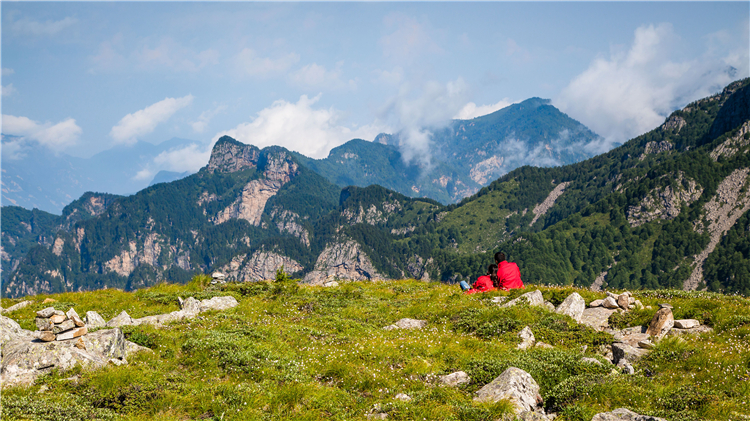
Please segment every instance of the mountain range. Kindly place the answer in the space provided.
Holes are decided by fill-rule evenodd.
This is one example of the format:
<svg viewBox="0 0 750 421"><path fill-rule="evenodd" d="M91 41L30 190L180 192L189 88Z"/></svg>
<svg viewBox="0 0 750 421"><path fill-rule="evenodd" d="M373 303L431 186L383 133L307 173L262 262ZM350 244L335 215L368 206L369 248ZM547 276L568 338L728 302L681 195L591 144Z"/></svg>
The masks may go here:
<svg viewBox="0 0 750 421"><path fill-rule="evenodd" d="M224 136L215 144L208 164L195 174L173 182L156 184L128 197L88 193L65 208L60 216L14 207L2 207L3 293L9 296L104 288L135 289L164 281L185 282L194 274L220 270L239 282L272 278L279 267L313 285L336 279L390 279L407 277L452 282L477 277L492 260L492 253L501 249L520 266L525 282L599 288L684 288L750 294L750 108L750 78L729 84L722 92L695 102L671 114L662 125L606 153L574 164L548 168L525 166L510 171L468 197L447 206L431 199L410 197L380 185L339 187L371 177L367 171L346 175L345 147L380 148L399 144L396 136L378 142L351 141L324 160L309 160L278 146L261 149ZM455 156L465 161L464 176L487 158L476 153L509 138L507 134L469 145L466 139L454 141L465 148ZM436 133L436 144L452 142L461 126L478 134L492 126L490 116L448 127L442 134ZM431 180L420 175L417 164L413 180ZM550 144L561 135L547 131ZM365 154L351 160L370 158Z"/></svg>
<svg viewBox="0 0 750 421"><path fill-rule="evenodd" d="M594 156L583 147L599 140L598 136L542 99L533 98L488 115L469 120L454 120L446 127L433 131L431 152L428 165L422 160L405 161L401 151L407 146L398 135L381 134L372 142L355 139L332 150L326 159L317 160L295 153L295 159L340 187L378 184L411 197L427 197L445 203L453 203L474 193L495 178L521 165L553 166L571 163ZM142 141L130 146L118 146L85 159L54 153L39 145L29 144L19 153L3 156L2 198L4 203L31 209L35 208L59 214L64 206L87 191L104 192L123 195L132 194L148 186L187 177L191 172L160 171L149 181L138 174L162 153L195 145L205 147L196 141L174 138L156 145ZM18 140L12 136L3 136L3 142Z"/></svg>

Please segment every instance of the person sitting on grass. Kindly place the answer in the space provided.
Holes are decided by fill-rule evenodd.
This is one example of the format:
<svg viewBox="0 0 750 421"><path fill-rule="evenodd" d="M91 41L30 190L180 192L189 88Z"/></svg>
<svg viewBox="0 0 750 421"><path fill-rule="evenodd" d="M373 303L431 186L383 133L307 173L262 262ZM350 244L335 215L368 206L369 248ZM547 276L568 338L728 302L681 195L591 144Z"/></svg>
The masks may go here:
<svg viewBox="0 0 750 421"><path fill-rule="evenodd" d="M497 252L494 257L498 268L497 274L498 284L494 287L507 291L511 289L523 289L525 288L520 276L520 271L516 263L508 262L507 263L505 254L502 252Z"/></svg>
<svg viewBox="0 0 750 421"><path fill-rule="evenodd" d="M496 289L498 282L497 276L498 266L494 264L490 264L487 270L487 274L479 277L472 287L465 281L461 281L460 285L466 294L470 294L480 292L485 292Z"/></svg>

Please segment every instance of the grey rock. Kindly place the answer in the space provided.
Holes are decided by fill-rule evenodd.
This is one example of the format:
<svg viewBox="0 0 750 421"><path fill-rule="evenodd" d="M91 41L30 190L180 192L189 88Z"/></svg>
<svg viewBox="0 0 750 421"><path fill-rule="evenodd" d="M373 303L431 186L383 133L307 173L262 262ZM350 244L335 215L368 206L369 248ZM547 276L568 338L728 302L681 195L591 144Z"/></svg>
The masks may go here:
<svg viewBox="0 0 750 421"><path fill-rule="evenodd" d="M549 421L550 418L543 414L539 412L525 411L517 415L517 420L524 421Z"/></svg>
<svg viewBox="0 0 750 421"><path fill-rule="evenodd" d="M550 312L554 312L555 311L555 307L554 304L549 301L545 301L544 303L544 307L546 307Z"/></svg>
<svg viewBox="0 0 750 421"><path fill-rule="evenodd" d="M331 281L327 281L322 284L323 287L338 287L339 285L340 284L336 281L332 281L331 279Z"/></svg>
<svg viewBox="0 0 750 421"><path fill-rule="evenodd" d="M602 306L604 300L602 299L592 301L589 305L589 307L598 307Z"/></svg>
<svg viewBox="0 0 750 421"><path fill-rule="evenodd" d="M631 375L635 373L634 367L633 367L627 359L622 359L617 363L617 367L620 368L622 373Z"/></svg>
<svg viewBox="0 0 750 421"><path fill-rule="evenodd" d="M609 327L608 319L615 310L609 309L602 307L594 307L583 310L580 323L588 326L598 331L601 331Z"/></svg>
<svg viewBox="0 0 750 421"><path fill-rule="evenodd" d="M643 340L638 342L638 346L641 348L650 350L654 348L655 345L650 340L646 339Z"/></svg>
<svg viewBox="0 0 750 421"><path fill-rule="evenodd" d="M545 349L551 349L555 347L551 345L543 342L536 342L533 347Z"/></svg>
<svg viewBox="0 0 750 421"><path fill-rule="evenodd" d="M476 392L475 401L486 402L497 402L502 399L508 399L513 406L515 414L518 415L526 411L534 412L540 407L543 402L539 390L539 386L529 373L515 367L510 367L499 376Z"/></svg>
<svg viewBox="0 0 750 421"><path fill-rule="evenodd" d="M236 307L239 303L234 297L230 296L223 296L221 297L213 297L213 298L200 301L200 311L202 312L210 310L222 311L231 308Z"/></svg>
<svg viewBox="0 0 750 421"><path fill-rule="evenodd" d="M713 332L713 328L705 325L700 325L693 328L684 329L678 328L673 328L666 334L669 336L694 335L704 333L708 333Z"/></svg>
<svg viewBox="0 0 750 421"><path fill-rule="evenodd" d="M44 318L48 318L54 315L56 310L52 307L47 307L47 308L37 311L37 316L40 317Z"/></svg>
<svg viewBox="0 0 750 421"><path fill-rule="evenodd" d="M49 319L52 323L57 324L64 322L67 318L64 314L60 315L56 314L52 316Z"/></svg>
<svg viewBox="0 0 750 421"><path fill-rule="evenodd" d="M518 337L523 341L517 345L517 349L525 349L529 348L533 346L535 342L535 338L529 326L525 326L518 334Z"/></svg>
<svg viewBox="0 0 750 421"><path fill-rule="evenodd" d="M544 306L544 299L542 294L540 290L536 290L524 294L506 303L501 307L511 307L521 303L525 302L530 306Z"/></svg>
<svg viewBox="0 0 750 421"><path fill-rule="evenodd" d="M115 327L127 326L134 325L133 319L128 315L126 311L123 310L119 315L107 322L105 326L110 328Z"/></svg>
<svg viewBox="0 0 750 421"><path fill-rule="evenodd" d="M57 334L56 340L61 341L77 338L86 335L87 331L86 327L80 327Z"/></svg>
<svg viewBox="0 0 750 421"><path fill-rule="evenodd" d="M26 307L33 303L33 301L25 300L2 310L2 313L8 313L25 308Z"/></svg>
<svg viewBox="0 0 750 421"><path fill-rule="evenodd" d="M618 364L621 360L625 359L629 362L633 362L637 361L648 353L648 350L641 348L636 348L625 343L612 343L613 363Z"/></svg>
<svg viewBox="0 0 750 421"><path fill-rule="evenodd" d="M603 413L599 413L594 416L591 421L667 421L666 419L655 417L640 415L625 408L619 408L611 412Z"/></svg>
<svg viewBox="0 0 750 421"><path fill-rule="evenodd" d="M501 304L506 301L508 297L506 296L495 296L497 297L493 297L491 300L492 303Z"/></svg>
<svg viewBox="0 0 750 421"><path fill-rule="evenodd" d="M33 336L18 337L3 345L3 356L0 368L0 381L4 387L8 387L29 384L38 376L47 372L53 368L64 370L70 369L79 364L85 368L105 366L109 358L124 358L125 345L126 341L120 329L112 329L99 331L85 335L80 338L84 343L84 350L76 345L77 341L62 341L44 342L36 341Z"/></svg>
<svg viewBox="0 0 750 421"><path fill-rule="evenodd" d="M52 329L54 325L49 318L37 317L35 319L35 323L37 327L38 330L43 331L52 331Z"/></svg>
<svg viewBox="0 0 750 421"><path fill-rule="evenodd" d="M609 296L603 300L602 306L608 309L615 309L620 307L617 303L616 299L610 296Z"/></svg>
<svg viewBox="0 0 750 421"><path fill-rule="evenodd" d="M328 244L318 257L312 271L305 276L303 282L313 285L320 285L329 280L349 280L356 281L367 280L388 279L387 277L377 272L371 261L358 242L351 240L336 242Z"/></svg>
<svg viewBox="0 0 750 421"><path fill-rule="evenodd" d="M427 321L423 320L413 319L408 318L404 318L391 325L385 327L384 330L403 329L422 329L427 325Z"/></svg>
<svg viewBox="0 0 750 421"><path fill-rule="evenodd" d="M560 314L567 315L574 319L575 321L580 323L583 313L586 308L585 301L578 293L574 292L567 297L555 310L555 312Z"/></svg>
<svg viewBox="0 0 750 421"><path fill-rule="evenodd" d="M471 382L471 378L463 371L459 371L447 375L439 376L439 381L444 385L454 387L463 384L467 384Z"/></svg>
<svg viewBox="0 0 750 421"><path fill-rule="evenodd" d="M643 309L644 307L644 306L641 301L636 299L633 304L639 309Z"/></svg>
<svg viewBox="0 0 750 421"><path fill-rule="evenodd" d="M693 319L682 319L680 320L675 320L674 323L674 327L677 328L684 329L688 329L696 327L700 325L700 321Z"/></svg>
<svg viewBox="0 0 750 421"><path fill-rule="evenodd" d="M96 328L104 327L106 324L105 320L95 311L87 311L85 318L86 325L89 330Z"/></svg>
<svg viewBox="0 0 750 421"><path fill-rule="evenodd" d="M411 401L412 399L410 396L404 393L398 393L394 398L394 399L402 401L407 402Z"/></svg>
<svg viewBox="0 0 750 421"><path fill-rule="evenodd" d="M664 337L674 325L674 319L671 308L664 307L656 312L650 323L646 333L654 337L657 341Z"/></svg>
<svg viewBox="0 0 750 421"><path fill-rule="evenodd" d="M54 334L58 334L72 329L75 328L75 323L71 320L67 319L69 320L66 320L60 324L54 325L52 330Z"/></svg>
<svg viewBox="0 0 750 421"><path fill-rule="evenodd" d="M78 314L75 310L75 309L71 307L65 314L67 318L72 320L74 317L80 319L79 315Z"/></svg>
<svg viewBox="0 0 750 421"><path fill-rule="evenodd" d="M197 300L193 297L189 297L186 299L180 301L181 309L183 312L197 315L201 310L201 302Z"/></svg>
<svg viewBox="0 0 750 421"><path fill-rule="evenodd" d="M19 324L13 320L9 318L4 316L0 316L0 341L3 345L3 352L5 352L5 344L12 340L24 337L32 338L34 334L30 331L21 328Z"/></svg>
<svg viewBox="0 0 750 421"><path fill-rule="evenodd" d="M137 344L129 341L126 341L125 348L125 357L128 357L136 353L141 352L148 352L153 353L152 349Z"/></svg>
<svg viewBox="0 0 750 421"><path fill-rule="evenodd" d="M50 342L56 340L56 335L51 331L45 330L43 331L39 331L37 335L38 339L44 342Z"/></svg>
<svg viewBox="0 0 750 421"><path fill-rule="evenodd" d="M607 296L612 298L616 300L619 295L608 291L606 291Z"/></svg>
<svg viewBox="0 0 750 421"><path fill-rule="evenodd" d="M601 361L600 361L595 358L587 357L582 357L581 359L581 363L582 362L589 364L603 365Z"/></svg>

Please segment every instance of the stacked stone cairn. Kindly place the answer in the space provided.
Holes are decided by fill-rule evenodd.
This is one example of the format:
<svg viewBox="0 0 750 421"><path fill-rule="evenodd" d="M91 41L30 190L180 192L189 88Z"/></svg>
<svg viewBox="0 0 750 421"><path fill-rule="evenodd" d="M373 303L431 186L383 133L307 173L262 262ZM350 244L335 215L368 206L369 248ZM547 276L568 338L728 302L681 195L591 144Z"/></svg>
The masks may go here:
<svg viewBox="0 0 750 421"><path fill-rule="evenodd" d="M212 279L211 284L213 285L218 284L222 284L226 283L226 275L222 273L217 271L212 273Z"/></svg>
<svg viewBox="0 0 750 421"><path fill-rule="evenodd" d="M87 329L84 322L78 315L74 309L72 308L65 312L56 309L51 306L37 312L36 323L38 330L38 339L45 342L61 341L79 338L87 333Z"/></svg>

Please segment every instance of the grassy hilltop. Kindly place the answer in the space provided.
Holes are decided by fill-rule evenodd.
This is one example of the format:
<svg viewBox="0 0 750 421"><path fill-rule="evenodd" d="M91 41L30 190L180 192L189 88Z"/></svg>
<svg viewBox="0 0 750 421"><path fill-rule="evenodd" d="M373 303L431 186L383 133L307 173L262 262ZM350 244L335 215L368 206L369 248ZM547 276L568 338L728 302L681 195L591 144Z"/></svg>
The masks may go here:
<svg viewBox="0 0 750 421"><path fill-rule="evenodd" d="M599 355L613 342L612 335L595 331L566 317L539 307L499 308L491 299L508 292L463 295L457 286L408 280L381 282L354 282L331 288L301 286L282 275L277 281L207 286L208 277L202 276L185 285L164 284L133 292L107 290L28 297L34 304L6 315L34 331L34 312L49 305L41 303L46 297L55 299L54 307L65 310L73 306L81 314L95 309L107 320L125 309L133 318L178 310L177 296L202 299L229 294L240 300L239 306L226 311L202 313L199 317L156 328L151 326L123 327L127 338L154 351L130 357L129 364L92 371L55 372L40 378L31 386L2 390L2 418L9 420L149 419L180 420L365 419L376 404L392 420L496 420L511 410L505 401L492 405L474 403L472 394L512 365L528 371L540 385L547 412L558 412L558 420L589 420L597 413L621 407L671 420L736 420L750 418L750 299L711 293L663 290L639 291L634 295L653 310L634 310L609 320L617 328L647 324L660 303L672 303L675 319L695 318L715 329L698 337L664 338L646 358L635 364L635 375L622 374ZM557 305L574 290L588 302L606 295L572 287L541 287L544 298ZM538 340L553 345L553 349L516 350L518 332L528 324ZM469 373L472 383L458 387L441 386L437 376L460 370ZM383 330L387 326L404 317L426 320L429 324L422 330ZM600 359L603 365L580 362L583 355ZM408 403L394 398L401 392L413 398ZM19 300L2 299L4 309ZM525 291L512 291L510 299Z"/></svg>

